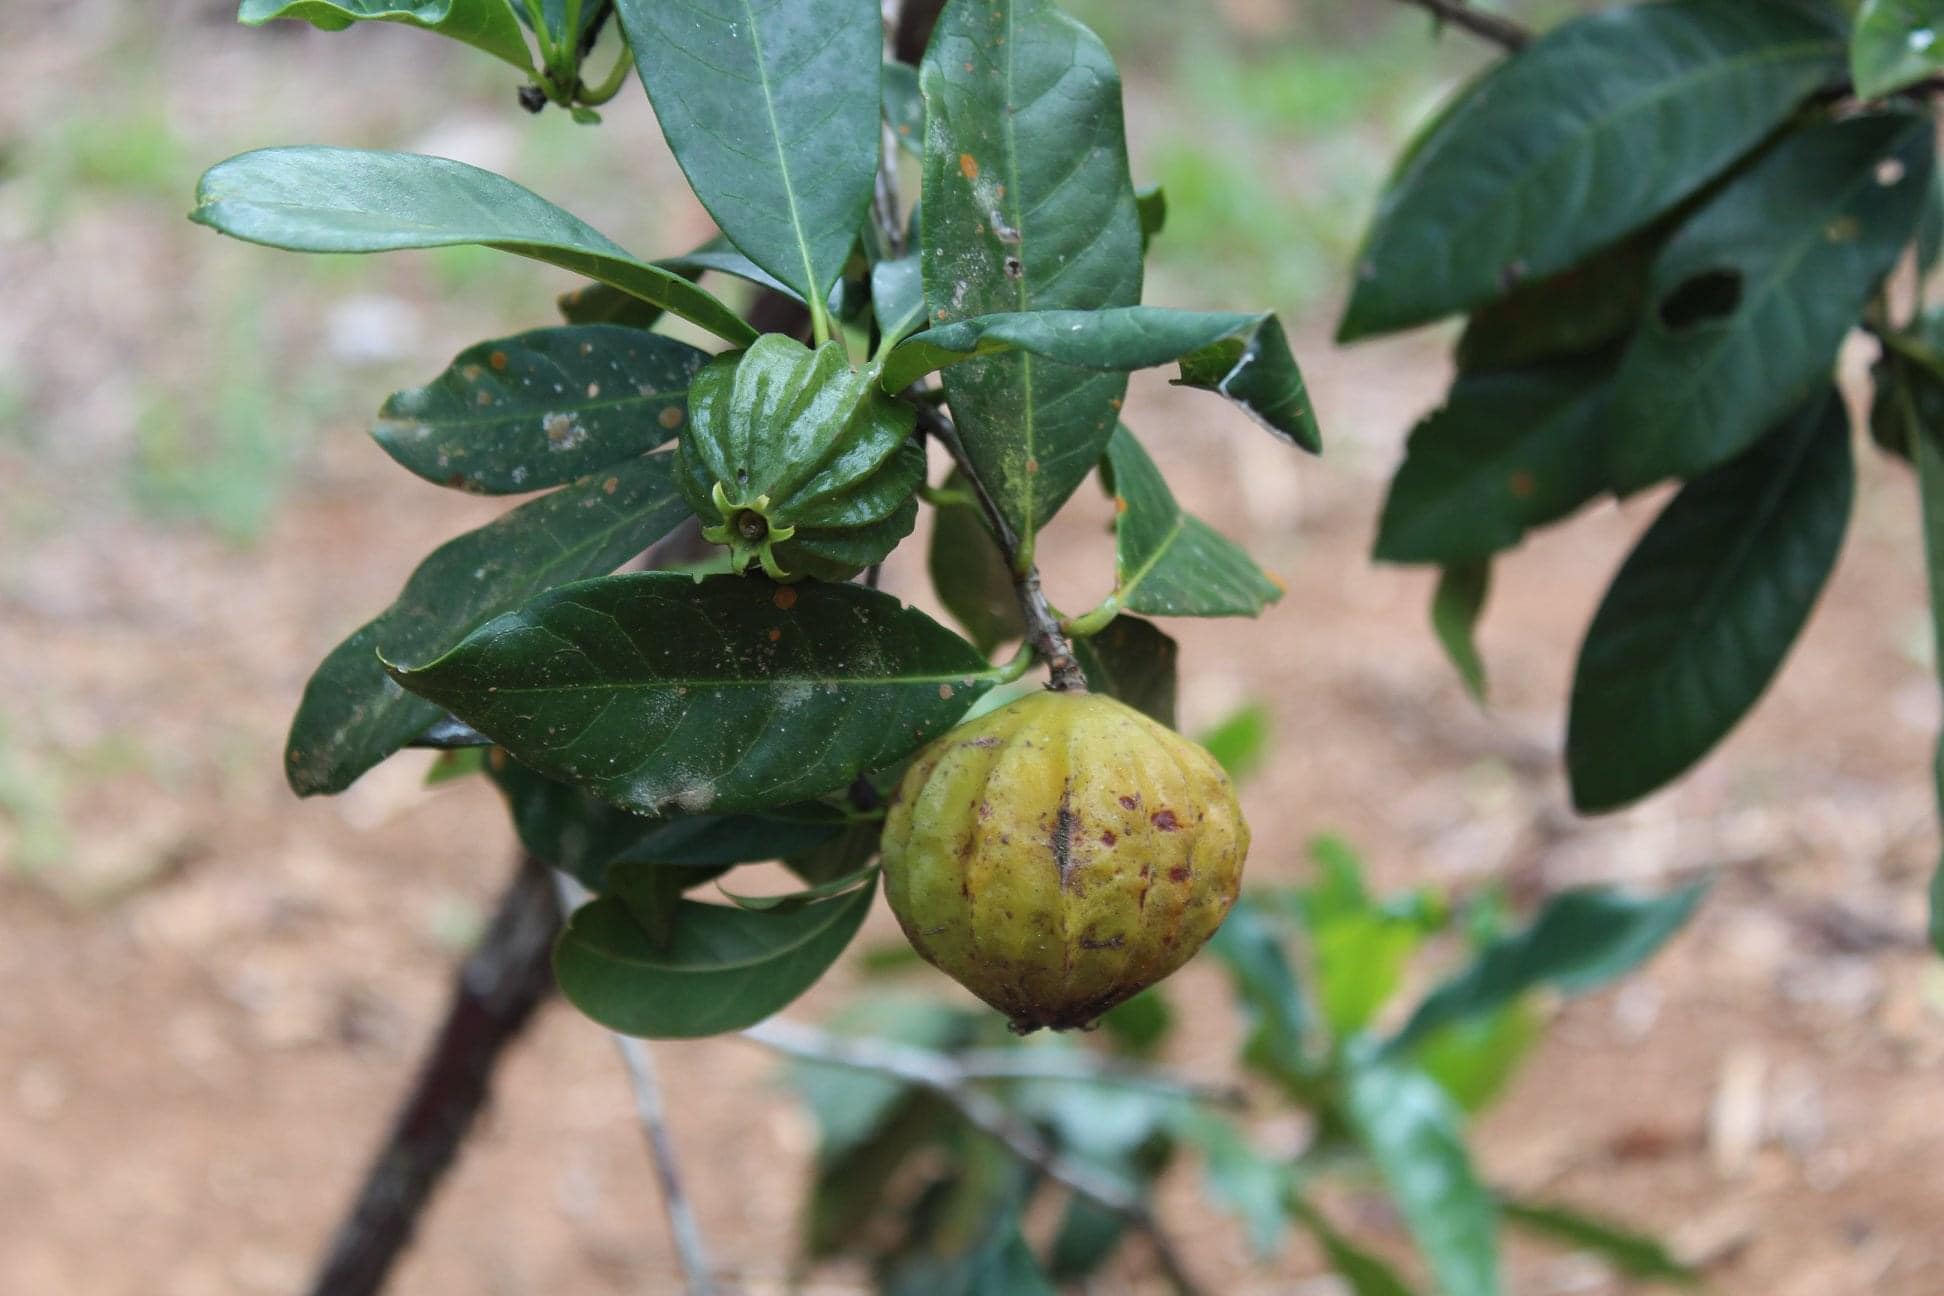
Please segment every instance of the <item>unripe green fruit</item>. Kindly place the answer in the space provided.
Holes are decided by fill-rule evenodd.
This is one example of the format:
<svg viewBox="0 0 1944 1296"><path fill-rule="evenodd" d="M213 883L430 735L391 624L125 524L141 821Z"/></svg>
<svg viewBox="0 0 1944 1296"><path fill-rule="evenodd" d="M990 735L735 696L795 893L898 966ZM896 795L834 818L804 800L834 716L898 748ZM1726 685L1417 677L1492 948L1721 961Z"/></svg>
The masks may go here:
<svg viewBox="0 0 1944 1296"><path fill-rule="evenodd" d="M1010 1018L1015 1030L1080 1027L1182 966L1213 935L1237 896L1249 834L1228 776L1205 749L1117 701L1095 694L1040 692L961 726L922 750L905 775L890 807L882 838L883 875L890 904L917 953Z"/></svg>

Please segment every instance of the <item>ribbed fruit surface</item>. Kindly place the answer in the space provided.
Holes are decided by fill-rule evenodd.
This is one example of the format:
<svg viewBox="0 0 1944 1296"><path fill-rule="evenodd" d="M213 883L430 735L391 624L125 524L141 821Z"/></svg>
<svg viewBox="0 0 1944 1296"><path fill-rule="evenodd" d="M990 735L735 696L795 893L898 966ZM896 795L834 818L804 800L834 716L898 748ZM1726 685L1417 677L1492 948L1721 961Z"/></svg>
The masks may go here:
<svg viewBox="0 0 1944 1296"><path fill-rule="evenodd" d="M1249 835L1229 778L1207 750L1117 701L1094 694L1041 692L954 729L921 752L902 779L886 819L881 848L887 897L909 940L922 956L1010 1018L1016 1030L1079 1027L1176 970L1212 936L1236 898Z"/></svg>

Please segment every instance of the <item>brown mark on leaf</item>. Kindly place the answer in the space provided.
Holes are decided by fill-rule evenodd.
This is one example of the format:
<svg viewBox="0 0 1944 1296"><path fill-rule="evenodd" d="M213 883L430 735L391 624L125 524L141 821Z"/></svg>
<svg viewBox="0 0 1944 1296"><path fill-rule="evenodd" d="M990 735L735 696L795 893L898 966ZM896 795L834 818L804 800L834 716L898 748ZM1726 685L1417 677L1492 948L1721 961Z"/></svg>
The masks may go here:
<svg viewBox="0 0 1944 1296"><path fill-rule="evenodd" d="M489 364L496 371L503 371L507 368L508 360L504 352L496 350L489 354Z"/></svg>
<svg viewBox="0 0 1944 1296"><path fill-rule="evenodd" d="M1156 828L1162 831L1175 831L1179 824L1173 811L1167 808L1163 808L1154 812L1150 820Z"/></svg>
<svg viewBox="0 0 1944 1296"><path fill-rule="evenodd" d="M670 406L663 409L657 420L664 429L674 430L682 424L684 416L683 411L678 407Z"/></svg>
<svg viewBox="0 0 1944 1296"><path fill-rule="evenodd" d="M1520 500L1530 499L1537 489L1537 482L1531 473L1521 470L1513 473L1510 478L1509 487L1513 496Z"/></svg>
<svg viewBox="0 0 1944 1296"><path fill-rule="evenodd" d="M948 683L941 683L938 688L938 695L941 700L950 700L954 693L953 687Z"/></svg>
<svg viewBox="0 0 1944 1296"><path fill-rule="evenodd" d="M1023 263L1017 256L1007 256L1003 262L1003 269L1007 277L1016 280L1023 276Z"/></svg>
<svg viewBox="0 0 1944 1296"><path fill-rule="evenodd" d="M773 643L780 640L782 633L779 628L771 628L768 632L768 640Z"/></svg>
<svg viewBox="0 0 1944 1296"><path fill-rule="evenodd" d="M981 171L975 158L970 153L962 153L959 158L959 168L963 176L969 181L976 180ZM971 70L969 64L967 70Z"/></svg>
<svg viewBox="0 0 1944 1296"><path fill-rule="evenodd" d="M774 593L772 601L777 608L786 611L792 608L797 600L797 592L792 586L778 586Z"/></svg>
<svg viewBox="0 0 1944 1296"><path fill-rule="evenodd" d="M618 477L608 477L602 484L603 493L611 496L617 492L619 484Z"/></svg>

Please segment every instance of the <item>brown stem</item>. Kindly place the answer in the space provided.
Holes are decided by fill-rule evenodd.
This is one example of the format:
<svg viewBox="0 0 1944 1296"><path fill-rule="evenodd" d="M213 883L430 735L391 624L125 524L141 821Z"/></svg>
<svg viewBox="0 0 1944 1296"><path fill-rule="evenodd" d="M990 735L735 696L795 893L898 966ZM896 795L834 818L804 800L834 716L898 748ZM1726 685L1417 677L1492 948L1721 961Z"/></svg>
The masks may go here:
<svg viewBox="0 0 1944 1296"><path fill-rule="evenodd" d="M1013 577L1014 590L1024 622L1027 641L1049 670L1049 688L1055 691L1087 692L1087 679L1074 654L1072 645L1042 591L1039 572L1030 558L1021 563L1021 543L975 471L954 426L938 411L926 405L917 405L919 427L945 447L962 476L970 484Z"/></svg>
<svg viewBox="0 0 1944 1296"><path fill-rule="evenodd" d="M364 1182L352 1209L335 1233L310 1289L312 1296L371 1296L381 1290L391 1267L410 1239L418 1218L486 1100L493 1071L501 1055L554 986L549 953L560 921L548 867L527 856L503 893L488 932L462 965L442 1027Z"/></svg>
<svg viewBox="0 0 1944 1296"><path fill-rule="evenodd" d="M1521 50L1532 38L1530 31L1513 21L1474 9L1464 0L1400 0L1430 12L1442 22L1461 28L1508 51Z"/></svg>

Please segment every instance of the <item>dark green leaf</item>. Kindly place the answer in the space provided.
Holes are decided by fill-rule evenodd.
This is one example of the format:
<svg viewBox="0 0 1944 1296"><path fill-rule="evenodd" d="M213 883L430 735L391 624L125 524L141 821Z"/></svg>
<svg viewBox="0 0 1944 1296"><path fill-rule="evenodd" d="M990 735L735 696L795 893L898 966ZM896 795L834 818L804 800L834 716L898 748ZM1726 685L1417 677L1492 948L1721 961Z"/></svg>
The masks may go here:
<svg viewBox="0 0 1944 1296"><path fill-rule="evenodd" d="M1206 524L1182 511L1160 472L1131 433L1118 427L1106 451L1116 506L1116 599L1123 608L1152 615L1199 616L1256 616L1283 593L1240 548Z"/></svg>
<svg viewBox="0 0 1944 1296"><path fill-rule="evenodd" d="M1322 1214L1291 1191L1291 1213L1308 1228L1318 1241L1336 1272L1348 1285L1352 1296L1412 1296L1410 1289L1394 1271L1377 1256L1358 1247L1334 1228Z"/></svg>
<svg viewBox="0 0 1944 1296"><path fill-rule="evenodd" d="M1409 1048L1442 1026L1488 1014L1543 985L1567 994L1590 991L1626 974L1652 956L1689 918L1710 884L1706 880L1663 895L1642 897L1604 888L1583 888L1555 896L1527 929L1489 943L1469 966L1431 992L1388 1046L1392 1052Z"/></svg>
<svg viewBox="0 0 1944 1296"><path fill-rule="evenodd" d="M1153 239L1165 231L1168 209L1165 191L1159 184L1137 190L1136 199L1141 228L1142 250L1145 255Z"/></svg>
<svg viewBox="0 0 1944 1296"><path fill-rule="evenodd" d="M554 970L563 994L583 1012L612 1031L649 1038L694 1038L742 1029L780 1010L817 980L850 941L877 893L874 883L843 897L785 913L764 914L682 900L676 911L671 939L659 945L643 930L619 898L599 898L575 912L554 949Z"/></svg>
<svg viewBox="0 0 1944 1296"><path fill-rule="evenodd" d="M1611 358L1460 376L1443 407L1420 423L1409 437L1405 461L1394 476L1381 518L1373 557L1384 562L1458 564L1478 561L1519 544L1528 530L1567 516L1604 490L1603 435L1614 367Z"/></svg>
<svg viewBox="0 0 1944 1296"><path fill-rule="evenodd" d="M858 870L877 854L882 823L877 820L860 820L852 823L824 842L808 850L788 855L783 861L786 867L801 880L811 885L819 885Z"/></svg>
<svg viewBox="0 0 1944 1296"><path fill-rule="evenodd" d="M793 892L775 895L745 895L718 888L737 908L750 912L771 913L790 913L827 899L845 894L876 878L879 867L874 863L851 873Z"/></svg>
<svg viewBox="0 0 1944 1296"><path fill-rule="evenodd" d="M1076 1194L1069 1199L1048 1255L1047 1275L1054 1283L1072 1283L1094 1274L1111 1256L1131 1227L1126 1218Z"/></svg>
<svg viewBox="0 0 1944 1296"><path fill-rule="evenodd" d="M1441 1296L1499 1296L1500 1287L1495 1204L1475 1176L1461 1133L1462 1118L1442 1089L1421 1073L1399 1064L1353 1058L1345 1091L1346 1113L1355 1132L1375 1163L1412 1236L1428 1262Z"/></svg>
<svg viewBox="0 0 1944 1296"><path fill-rule="evenodd" d="M993 681L987 663L970 645L890 596L858 586L815 582L779 587L757 578L719 576L700 581L650 571L585 582L550 593L483 627L447 654L418 666L393 665L393 676L409 690L453 712L540 772L581 786L619 805L647 813L745 810L817 796L846 785L861 772L884 767L949 727Z"/></svg>
<svg viewBox="0 0 1944 1296"><path fill-rule="evenodd" d="M1443 569L1431 603L1431 619L1434 633L1470 695L1481 704L1486 698L1486 669L1476 643L1476 629L1489 593L1491 566L1489 561L1476 560L1447 566Z"/></svg>
<svg viewBox="0 0 1944 1296"><path fill-rule="evenodd" d="M1570 703L1566 755L1575 806L1586 812L1606 811L1638 799L1675 778L1704 756L1759 698L1805 622L1836 559L1855 491L1843 402L1826 386L1750 451L1684 487L1635 547L1606 593L1581 649Z"/></svg>
<svg viewBox="0 0 1944 1296"><path fill-rule="evenodd" d="M979 315L935 326L902 342L887 358L881 380L888 391L898 392L927 373L946 368L949 392L953 368L975 358L1021 351L1071 367L1122 372L1179 362L1179 385L1218 392L1239 404L1257 422L1277 436L1316 453L1322 443L1304 383L1277 316L1265 313L1195 312L1140 305L1087 310L1048 309Z"/></svg>
<svg viewBox="0 0 1944 1296"><path fill-rule="evenodd" d="M1838 348L1871 295L1909 240L1932 175L1935 140L1929 118L1888 112L1813 126L1787 138L1710 202L1673 238L1656 262L1649 286L1655 305L1621 361L1609 410L1605 444L1610 485L1625 493L1670 476L1689 477L1732 458L1826 382Z"/></svg>
<svg viewBox="0 0 1944 1296"><path fill-rule="evenodd" d="M1944 171L1934 175L1925 197L1915 240L1916 259L1919 270L1927 274L1935 268L1944 252Z"/></svg>
<svg viewBox="0 0 1944 1296"><path fill-rule="evenodd" d="M372 436L399 464L428 481L486 494L517 493L556 486L647 452L673 437L685 417L688 381L709 358L706 353L668 337L618 325L581 325L540 329L467 348L433 384L396 393L383 406Z"/></svg>
<svg viewBox="0 0 1944 1296"><path fill-rule="evenodd" d="M737 345L753 339L756 332L726 305L685 278L637 260L583 222L505 177L454 161L419 155L337 148L305 147L256 150L222 162L203 175L191 219L247 241L299 251L346 253L479 244L540 260L606 283L689 320Z"/></svg>
<svg viewBox="0 0 1944 1296"><path fill-rule="evenodd" d="M1595 1255L1629 1277L1664 1281L1688 1287L1699 1282L1700 1273L1679 1261L1656 1239L1573 1209L1550 1205L1526 1203L1500 1198L1499 1208L1506 1221L1537 1235Z"/></svg>
<svg viewBox="0 0 1944 1296"><path fill-rule="evenodd" d="M1944 353L1944 309L1934 308L1916 321L1917 342L1923 347L1929 363L1889 350L1885 358L1890 384L1879 383L1878 403L1891 402L1902 414L1905 424L1904 440L1912 449L1919 487L1933 631L1933 651L1940 678L1944 678L1944 369L1936 366L1935 357ZM1937 952L1944 955L1944 862L1939 863L1930 887L1929 937ZM1944 818L1944 737L1940 739L1932 765L1939 815Z"/></svg>
<svg viewBox="0 0 1944 1296"><path fill-rule="evenodd" d="M606 894L618 899L656 949L665 951L672 942L681 911L683 893L690 887L718 876L722 870L692 870L667 868L646 864L616 861L607 869Z"/></svg>
<svg viewBox="0 0 1944 1296"><path fill-rule="evenodd" d="M1141 289L1140 222L1126 156L1118 71L1098 38L1047 0L996 0L947 6L929 45L920 78L926 113L922 213L922 254L927 303L934 325L991 313L1135 305ZM1087 370L1014 353L982 359L947 372L944 384L975 471L1015 533L1027 543L1092 470L1113 430L1127 379L1120 372Z"/></svg>
<svg viewBox="0 0 1944 1296"><path fill-rule="evenodd" d="M300 795L339 792L440 718L441 707L399 691L387 678L376 653L380 648L411 657L433 657L458 643L473 628L552 586L611 571L674 528L690 512L672 484L668 454L641 458L524 505L492 523L446 543L419 565L394 604L334 649L308 683L288 737L284 764L289 785Z"/></svg>
<svg viewBox="0 0 1944 1296"><path fill-rule="evenodd" d="M871 195L879 151L881 20L875 0L801 0L769 5L743 0L617 0L616 10L667 141L700 201L733 243L806 300L821 302L843 268Z"/></svg>
<svg viewBox="0 0 1944 1296"><path fill-rule="evenodd" d="M1152 623L1126 614L1115 618L1105 629L1089 637L1073 639L1074 652L1092 690L1120 700L1172 729L1175 724L1178 682L1178 644Z"/></svg>
<svg viewBox="0 0 1944 1296"><path fill-rule="evenodd" d="M1944 71L1944 13L1935 0L1864 0L1855 21L1850 50L1852 78L1858 97L1876 99Z"/></svg>
<svg viewBox="0 0 1944 1296"><path fill-rule="evenodd" d="M1029 1247L1015 1220L1009 1229L975 1257L962 1290L964 1296L1058 1296Z"/></svg>
<svg viewBox="0 0 1944 1296"><path fill-rule="evenodd" d="M881 112L884 122L893 131L900 149L915 157L923 157L924 108L918 81L918 69L900 62L888 61L883 65L881 77Z"/></svg>
<svg viewBox="0 0 1944 1296"><path fill-rule="evenodd" d="M1546 361L1590 356L1625 338L1639 324L1648 299L1647 283L1651 268L1680 212L1551 277L1525 283L1471 314L1455 354L1461 373L1520 368Z"/></svg>
<svg viewBox="0 0 1944 1296"><path fill-rule="evenodd" d="M578 288L559 294L556 304L564 320L570 324L611 324L645 330L653 327L665 313L661 308L604 283L590 282Z"/></svg>
<svg viewBox="0 0 1944 1296"><path fill-rule="evenodd" d="M1255 903L1246 896L1238 901L1207 947L1230 973L1236 995L1254 1026L1248 1048L1250 1062L1286 1084L1298 1084L1312 1070L1306 1052L1314 1026L1286 952L1272 924Z"/></svg>
<svg viewBox="0 0 1944 1296"><path fill-rule="evenodd" d="M658 259L652 264L691 277L707 272L724 274L753 283L799 302L803 299L800 291L778 279L724 238L719 237L683 255Z"/></svg>
<svg viewBox="0 0 1944 1296"><path fill-rule="evenodd" d="M687 874L685 886L710 880L712 869L794 856L832 841L843 831L843 814L819 803L779 806L750 815L688 815L659 819L622 810L575 788L538 775L497 750L488 765L493 778L505 796L523 846L535 856L571 873L595 893L607 891L609 867L621 864L639 865Z"/></svg>
<svg viewBox="0 0 1944 1296"><path fill-rule="evenodd" d="M1811 92L1842 79L1844 42L1839 22L1786 6L1731 0L1676 0L1672 3L1618 6L1559 25L1472 86L1413 149L1388 187L1358 261L1357 281L1338 336L1344 340L1418 325L1492 300L1524 280L1551 276L1667 211L1768 136Z"/></svg>
<svg viewBox="0 0 1944 1296"><path fill-rule="evenodd" d="M1012 575L978 505L969 499L938 506L928 553L928 572L941 603L967 631L980 652L988 654L1025 633ZM971 486L956 470L947 479L942 489L953 494L969 494Z"/></svg>
<svg viewBox="0 0 1944 1296"><path fill-rule="evenodd" d="M529 49L507 0L241 0L237 21L253 27L280 18L301 19L325 31L341 31L357 21L380 21L401 23L433 31L485 51L526 73L533 70Z"/></svg>
<svg viewBox="0 0 1944 1296"><path fill-rule="evenodd" d="M1271 717L1266 707L1259 703L1250 703L1232 712L1214 728L1199 735L1198 740L1217 760L1235 781L1240 782L1261 768L1267 758L1271 739Z"/></svg>
<svg viewBox="0 0 1944 1296"><path fill-rule="evenodd" d="M543 20L549 33L559 42L566 30L566 0L540 0ZM583 38L600 20L602 6L598 0L585 0L581 7L577 34ZM525 0L507 0L521 24L531 30L532 22Z"/></svg>

